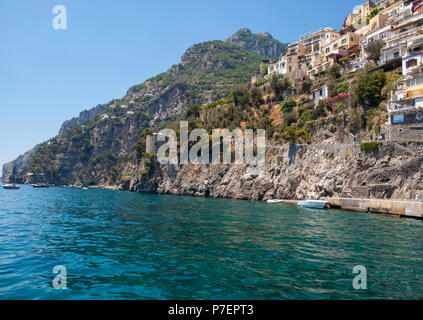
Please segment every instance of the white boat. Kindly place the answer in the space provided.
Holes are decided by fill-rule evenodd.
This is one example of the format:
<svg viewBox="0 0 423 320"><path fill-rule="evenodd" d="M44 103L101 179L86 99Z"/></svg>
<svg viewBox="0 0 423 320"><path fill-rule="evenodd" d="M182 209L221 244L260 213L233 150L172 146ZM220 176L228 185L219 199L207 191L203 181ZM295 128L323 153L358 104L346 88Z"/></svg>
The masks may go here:
<svg viewBox="0 0 423 320"><path fill-rule="evenodd" d="M272 204L281 203L284 201L282 200L278 200L274 199L276 200L267 200L267 203Z"/></svg>
<svg viewBox="0 0 423 320"><path fill-rule="evenodd" d="M309 192L307 195L307 199L303 201L299 201L298 203L298 207L299 206L307 208L322 209L326 208L328 204L328 201L320 200L319 201L318 195L314 192Z"/></svg>
<svg viewBox="0 0 423 320"><path fill-rule="evenodd" d="M297 205L303 207L308 208L323 209L327 207L328 201L320 200L307 200L303 201L299 201Z"/></svg>
<svg viewBox="0 0 423 320"><path fill-rule="evenodd" d="M3 188L6 189L20 189L20 187L18 185L14 184L3 184Z"/></svg>

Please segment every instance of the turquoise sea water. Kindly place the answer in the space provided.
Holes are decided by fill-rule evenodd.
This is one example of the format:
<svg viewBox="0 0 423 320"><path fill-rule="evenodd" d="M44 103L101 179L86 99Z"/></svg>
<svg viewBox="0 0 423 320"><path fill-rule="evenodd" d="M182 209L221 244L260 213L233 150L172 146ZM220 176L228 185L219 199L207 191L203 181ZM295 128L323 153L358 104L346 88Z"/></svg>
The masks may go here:
<svg viewBox="0 0 423 320"><path fill-rule="evenodd" d="M313 211L289 205L271 205L253 202L141 194L116 191L57 188L40 189L24 186L19 190L0 190L0 299L423 299L423 221L397 218L383 215L355 213L335 210L325 211ZM367 269L367 290L357 291L352 288L353 277L352 268L357 265L364 265ZM57 290L52 288L53 268L58 264L67 268L67 290Z"/></svg>

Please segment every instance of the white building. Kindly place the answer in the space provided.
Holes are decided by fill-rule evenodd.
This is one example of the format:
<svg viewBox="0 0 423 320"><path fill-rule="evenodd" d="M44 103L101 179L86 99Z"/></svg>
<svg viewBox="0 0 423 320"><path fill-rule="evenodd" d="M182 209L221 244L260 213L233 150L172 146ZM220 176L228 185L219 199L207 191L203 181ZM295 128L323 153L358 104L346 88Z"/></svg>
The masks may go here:
<svg viewBox="0 0 423 320"><path fill-rule="evenodd" d="M284 76L286 75L287 71L287 59L286 55L283 55L277 62L268 66L268 76L270 76L274 74L278 74Z"/></svg>
<svg viewBox="0 0 423 320"><path fill-rule="evenodd" d="M397 60L401 62L401 58L405 56L408 50L407 45L408 40L413 37L422 32L423 22L423 13L417 14L403 18L397 20L392 23L392 27L388 34L386 38L386 46L382 51L382 55L379 64L383 65Z"/></svg>
<svg viewBox="0 0 423 320"><path fill-rule="evenodd" d="M312 93L309 98L313 101L313 105L315 108L318 104L320 100L324 100L328 98L329 96L328 90L328 86L326 85L323 86L312 91Z"/></svg>

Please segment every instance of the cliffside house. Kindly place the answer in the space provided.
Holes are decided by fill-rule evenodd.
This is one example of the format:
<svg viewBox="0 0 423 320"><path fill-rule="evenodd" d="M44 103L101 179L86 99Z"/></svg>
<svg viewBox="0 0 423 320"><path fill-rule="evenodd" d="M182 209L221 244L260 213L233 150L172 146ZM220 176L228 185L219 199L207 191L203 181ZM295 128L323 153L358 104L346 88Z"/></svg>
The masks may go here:
<svg viewBox="0 0 423 320"><path fill-rule="evenodd" d="M358 29L366 24L366 19L367 17L376 6L373 2L369 0L353 8L353 10L351 14L347 17L345 21L344 26L353 26L357 29Z"/></svg>
<svg viewBox="0 0 423 320"><path fill-rule="evenodd" d="M381 59L378 64L385 67L389 66L394 67L400 66L402 63L402 57L406 55L408 51L407 44L408 40L419 34L423 31L423 13L410 16L393 21L391 25L391 29L388 33L386 40L386 45L382 51Z"/></svg>
<svg viewBox="0 0 423 320"><path fill-rule="evenodd" d="M286 76L287 70L287 57L284 53L278 61L268 66L268 76L272 76L274 74L278 74L284 76Z"/></svg>
<svg viewBox="0 0 423 320"><path fill-rule="evenodd" d="M312 92L309 97L312 102L313 107L316 107L318 104L320 100L326 100L329 96L328 91L328 87L327 85L323 85L323 86L313 89Z"/></svg>
<svg viewBox="0 0 423 320"><path fill-rule="evenodd" d="M403 80L399 85L398 89L391 94L391 100L388 106L389 121L388 122L388 140L397 141L423 141L423 36L409 41L408 46L409 48L406 54L402 59Z"/></svg>
<svg viewBox="0 0 423 320"><path fill-rule="evenodd" d="M359 44L360 42L360 37L356 34L347 30L346 32L339 33L339 37L334 39L322 47L322 63L312 68L308 72L308 77L313 78L318 74L322 72L330 69L333 64L338 62L340 58L344 57L355 56L360 50Z"/></svg>

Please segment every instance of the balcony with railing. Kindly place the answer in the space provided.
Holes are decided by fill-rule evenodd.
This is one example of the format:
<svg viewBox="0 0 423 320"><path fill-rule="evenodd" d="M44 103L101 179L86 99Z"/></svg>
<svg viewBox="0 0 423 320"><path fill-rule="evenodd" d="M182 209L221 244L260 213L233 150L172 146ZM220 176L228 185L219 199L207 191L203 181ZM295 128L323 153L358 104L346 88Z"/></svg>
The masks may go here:
<svg viewBox="0 0 423 320"><path fill-rule="evenodd" d="M423 66L422 64L414 66L410 67L409 67L405 69L405 74L406 80L410 80L415 78L418 77L423 77Z"/></svg>
<svg viewBox="0 0 423 320"><path fill-rule="evenodd" d="M391 18L391 25L392 25L394 29L400 29L409 26L409 25L420 21L423 20L423 13L413 15L409 14L403 12L396 15Z"/></svg>
<svg viewBox="0 0 423 320"><path fill-rule="evenodd" d="M419 30L423 28L420 25L419 27L415 27L410 29L406 31L400 32L401 31L392 32L386 39L386 48L389 48L397 46L400 44L408 43L407 42L411 37L415 37L418 31Z"/></svg>
<svg viewBox="0 0 423 320"><path fill-rule="evenodd" d="M401 101L405 98L405 89L403 88L399 88L398 90L394 91L391 92L391 103L393 103Z"/></svg>
<svg viewBox="0 0 423 320"><path fill-rule="evenodd" d="M414 100L404 100L400 101L397 101L393 102L388 105L387 110L390 115L397 114L413 112L415 112L417 108L414 102Z"/></svg>

